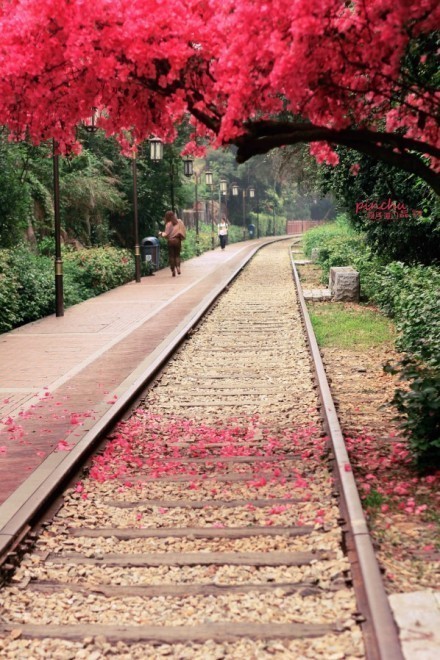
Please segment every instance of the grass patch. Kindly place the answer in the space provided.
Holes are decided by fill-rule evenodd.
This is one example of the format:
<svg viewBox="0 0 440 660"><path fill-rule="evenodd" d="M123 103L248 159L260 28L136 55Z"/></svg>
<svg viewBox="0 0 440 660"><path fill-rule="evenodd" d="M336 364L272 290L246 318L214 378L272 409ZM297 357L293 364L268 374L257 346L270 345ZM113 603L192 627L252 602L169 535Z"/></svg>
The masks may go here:
<svg viewBox="0 0 440 660"><path fill-rule="evenodd" d="M346 303L333 303L315 303L308 306L309 313L318 343L321 347L332 347L365 349L394 341L394 331L393 324L379 312L373 309Z"/></svg>

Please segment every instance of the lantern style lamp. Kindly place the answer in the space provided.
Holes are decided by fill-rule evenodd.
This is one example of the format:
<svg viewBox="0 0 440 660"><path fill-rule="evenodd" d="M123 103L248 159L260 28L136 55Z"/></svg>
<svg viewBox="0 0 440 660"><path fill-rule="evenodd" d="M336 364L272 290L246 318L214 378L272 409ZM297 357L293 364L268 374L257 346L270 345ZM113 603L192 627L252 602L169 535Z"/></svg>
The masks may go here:
<svg viewBox="0 0 440 660"><path fill-rule="evenodd" d="M185 158L184 160L183 158L184 171L184 175L189 178L193 175L193 160L190 158Z"/></svg>
<svg viewBox="0 0 440 660"><path fill-rule="evenodd" d="M83 122L83 126L86 131L90 133L95 133L98 129L97 124L97 120L99 116L98 108L94 107L93 106L91 117L86 120Z"/></svg>
<svg viewBox="0 0 440 660"><path fill-rule="evenodd" d="M232 184L232 195L234 196L238 196L239 191L239 187L236 183Z"/></svg>
<svg viewBox="0 0 440 660"><path fill-rule="evenodd" d="M252 187L250 187L249 190L249 196L250 198L254 198L255 196L255 189Z"/></svg>
<svg viewBox="0 0 440 660"><path fill-rule="evenodd" d="M213 175L212 171L206 171L205 174L205 182L207 186L212 186L213 184Z"/></svg>
<svg viewBox="0 0 440 660"><path fill-rule="evenodd" d="M222 195L226 195L227 193L227 181L223 179L221 180L220 181L220 191Z"/></svg>
<svg viewBox="0 0 440 660"><path fill-rule="evenodd" d="M150 159L154 162L160 162L163 158L163 143L161 139L156 137L154 137L149 140L150 146Z"/></svg>

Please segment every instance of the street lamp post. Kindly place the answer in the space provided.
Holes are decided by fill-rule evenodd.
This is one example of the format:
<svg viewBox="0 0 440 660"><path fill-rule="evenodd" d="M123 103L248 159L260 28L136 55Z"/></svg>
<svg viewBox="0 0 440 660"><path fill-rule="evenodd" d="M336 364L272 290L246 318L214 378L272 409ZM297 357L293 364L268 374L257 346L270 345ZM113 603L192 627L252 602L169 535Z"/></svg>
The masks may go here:
<svg viewBox="0 0 440 660"><path fill-rule="evenodd" d="M132 164L133 196L133 225L134 247L135 269L135 280L138 284L141 280L141 259L139 233L138 208L137 185L137 161L135 152L133 149ZM99 119L100 113L97 108L92 108L92 115L83 125L86 131L93 134L98 130L97 121Z"/></svg>
<svg viewBox="0 0 440 660"><path fill-rule="evenodd" d="M150 146L150 160L154 162L162 161L164 156L164 147L163 142L160 138L154 137L149 140ZM170 182L170 195L171 209L176 213L175 200L175 188L174 184L176 171L175 166L175 159L171 153L169 159L170 170L169 168ZM184 169L184 173L189 179L193 174L193 162L191 158L183 158Z"/></svg>
<svg viewBox="0 0 440 660"><path fill-rule="evenodd" d="M134 240L135 269L135 279L138 284L141 280L141 263L140 246L139 233L138 210L137 187L137 164L136 155L133 153L132 163L133 185L133 218Z"/></svg>
<svg viewBox="0 0 440 660"><path fill-rule="evenodd" d="M214 213L213 190L213 175L212 171L207 170L205 173L205 182L208 189L211 193L211 248L213 251L215 247L214 228Z"/></svg>
<svg viewBox="0 0 440 660"><path fill-rule="evenodd" d="M191 178L194 174L195 192L195 221L196 237L196 241L198 241L199 233L199 222L198 199L198 184L200 180L200 174L194 170L193 164L193 160L190 156L183 159L184 169L184 174L187 178Z"/></svg>
<svg viewBox="0 0 440 660"><path fill-rule="evenodd" d="M197 173L195 173L195 202L196 224L196 235L198 238L199 234L199 210L198 191L198 184L200 180L200 175Z"/></svg>
<svg viewBox="0 0 440 660"><path fill-rule="evenodd" d="M231 189L232 195L233 197L237 197L239 193L239 188L238 184L234 183L231 185Z"/></svg>
<svg viewBox="0 0 440 660"><path fill-rule="evenodd" d="M255 190L251 185L248 189L248 194L251 201L250 204L250 209L252 209L252 201L255 197ZM253 238L254 234L253 235L254 226L252 229L252 233L251 237Z"/></svg>
<svg viewBox="0 0 440 660"><path fill-rule="evenodd" d="M242 203L243 223L243 240L247 239L246 238L246 191L244 188L242 191Z"/></svg>
<svg viewBox="0 0 440 660"><path fill-rule="evenodd" d="M55 245L55 306L56 316L60 317L64 316L63 281L63 266L61 250L61 232L60 209L59 174L59 156L57 152L57 143L53 139L53 177L54 199L54 223Z"/></svg>
<svg viewBox="0 0 440 660"><path fill-rule="evenodd" d="M226 198L225 199L225 206L227 206L226 201L227 199L227 182L225 179L221 179L219 183L219 205L218 222L220 223L222 219L222 197ZM226 208L226 218L227 216L227 207Z"/></svg>
<svg viewBox="0 0 440 660"><path fill-rule="evenodd" d="M172 155L171 154L169 158L169 162L170 188L170 193L171 209L174 213L175 211L175 205L174 184L174 159Z"/></svg>
<svg viewBox="0 0 440 660"><path fill-rule="evenodd" d="M256 206L257 226L257 238L260 238L260 221L259 216L260 212L260 208L259 204L260 204L258 195L256 195Z"/></svg>
<svg viewBox="0 0 440 660"><path fill-rule="evenodd" d="M58 145L54 138L52 144L53 176L54 204L54 225L55 247L55 309L56 317L64 317L63 265L61 247L61 228L60 205L59 161L59 154L57 153ZM83 122L83 127L90 133L95 133L97 129L96 123L99 116L99 112L97 108L92 108L92 114L90 118Z"/></svg>
<svg viewBox="0 0 440 660"><path fill-rule="evenodd" d="M198 185L200 182L200 177L201 177L200 173L196 172L194 172L195 188L195 221L196 237L196 241L198 241L199 235L199 210L198 189Z"/></svg>
<svg viewBox="0 0 440 660"><path fill-rule="evenodd" d="M197 172L194 172L193 166L193 162L192 158L188 157L183 159L184 169L184 174L189 180L195 173L195 190L196 220L195 224L196 234L196 242L198 241L199 229L198 224L198 176Z"/></svg>
<svg viewBox="0 0 440 660"><path fill-rule="evenodd" d="M227 180L223 179L219 183L219 223L223 222L222 221L222 197L224 197L225 209L225 213L227 222L229 222L228 218L227 199L228 185Z"/></svg>

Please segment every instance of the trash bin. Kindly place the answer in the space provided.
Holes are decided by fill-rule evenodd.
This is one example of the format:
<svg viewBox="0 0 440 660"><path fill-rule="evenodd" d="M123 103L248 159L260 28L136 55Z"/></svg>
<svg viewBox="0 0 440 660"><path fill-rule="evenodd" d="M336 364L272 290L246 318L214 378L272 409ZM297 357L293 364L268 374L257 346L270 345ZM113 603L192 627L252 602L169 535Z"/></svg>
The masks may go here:
<svg viewBox="0 0 440 660"><path fill-rule="evenodd" d="M249 224L248 227L249 238L254 238L255 234L255 225L253 224Z"/></svg>
<svg viewBox="0 0 440 660"><path fill-rule="evenodd" d="M160 244L159 240L155 237L147 237L141 240L141 254L143 262L150 262L155 270L159 269L160 259Z"/></svg>

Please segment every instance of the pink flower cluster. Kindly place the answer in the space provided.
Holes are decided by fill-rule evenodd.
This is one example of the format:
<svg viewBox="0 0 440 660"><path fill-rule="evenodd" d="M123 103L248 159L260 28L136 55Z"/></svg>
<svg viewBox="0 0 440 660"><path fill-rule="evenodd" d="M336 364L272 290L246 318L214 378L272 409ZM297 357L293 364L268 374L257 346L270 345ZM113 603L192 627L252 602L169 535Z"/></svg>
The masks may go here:
<svg viewBox="0 0 440 660"><path fill-rule="evenodd" d="M400 442L391 436L388 443L380 442L368 433L363 433L354 437L346 437L345 440L353 467L357 484L366 506L369 507L369 496L374 493L378 495L383 502L380 506L381 513L386 513L392 510L411 515L419 516L440 505L440 499L438 488L440 481L440 471L428 476L418 475L413 468L411 454L405 442Z"/></svg>
<svg viewBox="0 0 440 660"><path fill-rule="evenodd" d="M34 141L55 137L62 153L76 147L75 127L90 116L92 107L100 109L99 124L109 134L117 134L128 154L133 152L133 144L154 134L172 141L178 122L190 112L194 127L194 149L200 136L210 136L218 145L237 140L247 129L248 121L271 119L282 111L321 127L340 129L355 126L375 130L381 127L433 145L439 145L438 105L439 92L422 85L414 75L409 83L404 80L402 62L407 50L416 40L437 30L440 23L440 6L436 0L375 0L346 2L342 0L211 0L205 3L198 0L94 0L93 4L81 1L25 0L2 3L0 11L0 124L8 126L16 137L26 135ZM311 149L321 161L336 163L338 158L328 145L316 144ZM429 53L421 53L420 66L426 66Z"/></svg>
<svg viewBox="0 0 440 660"><path fill-rule="evenodd" d="M219 486L215 478L231 470L245 477L244 483L250 491L282 484L286 486L292 497L301 497L305 502L313 499L311 488L314 482L313 474L321 465L327 442L314 426L273 433L263 425L258 417L237 420L231 419L221 425L213 426L179 418L159 416L139 410L128 420L120 423L103 452L95 457L89 473L90 478L100 483L112 480L122 480L123 488L142 487L142 478L158 478L167 476L184 475L191 478L187 487L192 490L197 489L209 478L213 495L217 493ZM269 517L283 514L290 505L274 505L268 512ZM222 460L247 456L268 459L249 462ZM314 522L323 524L325 516L325 511L321 509L315 512ZM297 461L282 462L284 454L297 456ZM84 498L83 484L78 491ZM188 459L203 459L202 462L192 462ZM270 517L267 524L273 524Z"/></svg>

